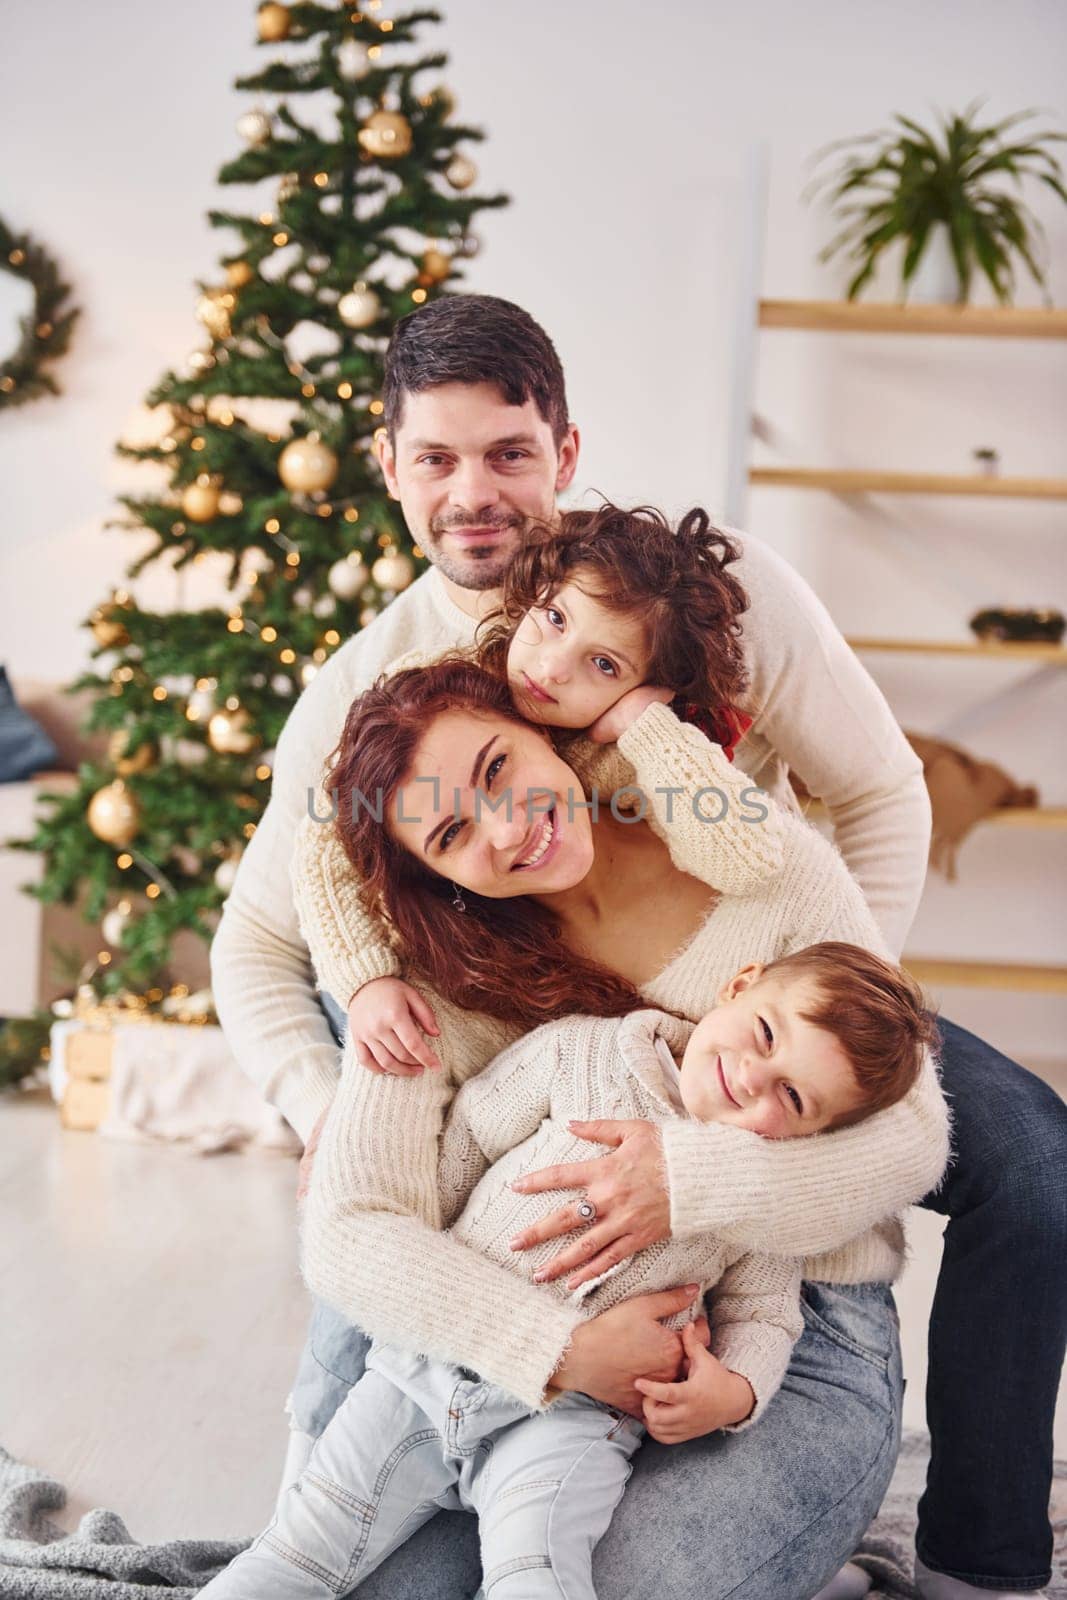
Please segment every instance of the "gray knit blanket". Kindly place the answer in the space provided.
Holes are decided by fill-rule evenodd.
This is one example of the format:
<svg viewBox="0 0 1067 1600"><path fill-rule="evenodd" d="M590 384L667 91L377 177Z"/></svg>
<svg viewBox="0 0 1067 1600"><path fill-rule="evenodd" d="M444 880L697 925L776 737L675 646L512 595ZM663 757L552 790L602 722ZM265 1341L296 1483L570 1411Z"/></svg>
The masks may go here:
<svg viewBox="0 0 1067 1600"><path fill-rule="evenodd" d="M65 1534L48 1517L65 1505L65 1489L43 1471L17 1463L0 1448L0 1600L160 1600L160 1591L169 1591L170 1600L189 1600L246 1545L247 1541L175 1540L149 1546L135 1543L119 1515L99 1508L84 1515L75 1533ZM875 1580L870 1600L915 1600L911 1577L916 1505L925 1479L928 1444L925 1434L907 1433L887 1498L856 1559ZM1048 1600L1067 1600L1067 1463L1058 1466L1053 1501L1055 1537L1054 1574Z"/></svg>

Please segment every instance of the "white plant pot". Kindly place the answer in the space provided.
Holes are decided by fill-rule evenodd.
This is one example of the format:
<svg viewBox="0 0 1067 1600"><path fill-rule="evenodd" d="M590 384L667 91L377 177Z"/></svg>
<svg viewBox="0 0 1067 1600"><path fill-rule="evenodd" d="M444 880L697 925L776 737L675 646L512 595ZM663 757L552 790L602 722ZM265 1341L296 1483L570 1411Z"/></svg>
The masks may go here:
<svg viewBox="0 0 1067 1600"><path fill-rule="evenodd" d="M907 301L922 304L951 304L957 301L959 294L959 278L950 245L947 224L937 222L931 229L916 271L907 289Z"/></svg>

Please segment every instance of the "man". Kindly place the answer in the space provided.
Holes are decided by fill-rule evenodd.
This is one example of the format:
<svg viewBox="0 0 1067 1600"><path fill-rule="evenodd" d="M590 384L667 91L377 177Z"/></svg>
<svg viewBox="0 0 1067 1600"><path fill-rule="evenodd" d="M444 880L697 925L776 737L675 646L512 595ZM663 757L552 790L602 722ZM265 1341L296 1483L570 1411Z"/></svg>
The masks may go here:
<svg viewBox="0 0 1067 1600"><path fill-rule="evenodd" d="M519 308L489 296L460 296L438 300L399 323L387 356L384 433L377 448L385 480L433 567L331 660L300 699L279 742L271 803L246 851L213 948L213 978L220 1015L238 1059L306 1141L331 1102L339 1064L337 1041L317 997L289 891L287 870L295 831L353 698L399 655L471 642L478 619L492 609L503 571L529 521L552 519L556 496L574 481L580 438L568 415L562 369L545 332ZM1051 1090L967 1033L945 1023L944 1078L955 1116L957 1159L948 1180L926 1204L950 1217L931 1331L928 1408L934 1451L919 1529L920 1576L926 1600L1033 1593L1048 1579L1052 1539L1047 1518L1053 1410L1067 1320L1067 1206L1061 1176L1067 1156L1067 1112ZM751 599L744 631L753 725L737 752L738 763L759 783L783 797L789 768L827 805L838 844L893 949L899 953L921 894L929 836L929 810L920 770L884 700L807 586L760 541L742 537L737 574ZM320 1307L292 1400L296 1466L362 1368L362 1337ZM434 1560L440 1600L459 1600L477 1585L476 1553L465 1529L436 1532L431 1556L413 1540L414 1561ZM672 1497L666 1482L651 1497L656 1542L688 1550L689 1567L671 1576L672 1593L718 1595L709 1578L714 1556L671 1527ZM798 1512L775 1527L796 1596L809 1595L828 1574L826 1551ZM842 1498L857 1500L871 1463L851 1460L828 1415L819 1447L840 1460ZM739 1600L756 1600L770 1579L747 1549L728 1589ZM419 1584L396 1557L365 1592L396 1597Z"/></svg>

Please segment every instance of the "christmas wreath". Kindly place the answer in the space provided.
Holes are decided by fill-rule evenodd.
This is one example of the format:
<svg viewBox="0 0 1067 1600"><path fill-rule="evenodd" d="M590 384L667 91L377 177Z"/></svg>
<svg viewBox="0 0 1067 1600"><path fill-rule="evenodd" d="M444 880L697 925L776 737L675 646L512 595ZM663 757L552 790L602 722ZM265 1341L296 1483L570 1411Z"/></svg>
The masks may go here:
<svg viewBox="0 0 1067 1600"><path fill-rule="evenodd" d="M78 308L63 308L71 289L61 278L56 264L29 235L14 235L0 217L0 268L31 283L35 298L31 313L20 320L21 339L11 356L0 357L0 408L18 405L47 393L58 394L58 385L42 366L67 350Z"/></svg>

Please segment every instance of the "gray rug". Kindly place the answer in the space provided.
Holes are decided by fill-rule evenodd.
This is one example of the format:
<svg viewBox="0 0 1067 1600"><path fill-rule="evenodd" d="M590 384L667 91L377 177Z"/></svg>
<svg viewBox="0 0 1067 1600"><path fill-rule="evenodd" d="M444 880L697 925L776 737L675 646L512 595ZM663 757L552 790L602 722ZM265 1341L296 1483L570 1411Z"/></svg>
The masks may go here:
<svg viewBox="0 0 1067 1600"><path fill-rule="evenodd" d="M248 1541L176 1540L153 1545L136 1544L119 1515L99 1508L86 1513L74 1534L65 1534L49 1517L66 1503L64 1487L40 1470L20 1464L0 1448L0 1600L160 1600L160 1591L167 1591L172 1600L190 1600ZM914 1600L911 1579L915 1508L925 1477L927 1442L925 1434L906 1433L898 1466L885 1503L857 1558L876 1581L871 1600ZM1050 1600L1067 1600L1067 1464L1059 1464L1053 1498L1053 1513L1056 1536L1053 1583L1048 1591Z"/></svg>

